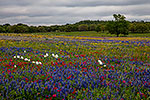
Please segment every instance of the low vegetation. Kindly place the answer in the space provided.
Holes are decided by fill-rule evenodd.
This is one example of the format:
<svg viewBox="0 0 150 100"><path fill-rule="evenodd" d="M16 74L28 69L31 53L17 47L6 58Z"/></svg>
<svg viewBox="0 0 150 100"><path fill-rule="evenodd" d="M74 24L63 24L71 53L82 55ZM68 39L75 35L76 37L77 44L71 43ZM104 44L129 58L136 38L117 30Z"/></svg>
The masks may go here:
<svg viewBox="0 0 150 100"><path fill-rule="evenodd" d="M102 21L96 20L98 21L87 20L81 21L74 24L59 25L47 26L29 26L25 24L20 23L15 25L6 24L2 25L0 25L0 33L41 33L54 32L58 33L65 32L79 32L94 31L96 32L116 34L116 36L119 36L119 34L128 35L128 33L141 33L143 34L150 33L150 22L138 21L132 21L132 22L125 20L125 16L123 15L118 14L114 14L114 19L116 20L108 21Z"/></svg>

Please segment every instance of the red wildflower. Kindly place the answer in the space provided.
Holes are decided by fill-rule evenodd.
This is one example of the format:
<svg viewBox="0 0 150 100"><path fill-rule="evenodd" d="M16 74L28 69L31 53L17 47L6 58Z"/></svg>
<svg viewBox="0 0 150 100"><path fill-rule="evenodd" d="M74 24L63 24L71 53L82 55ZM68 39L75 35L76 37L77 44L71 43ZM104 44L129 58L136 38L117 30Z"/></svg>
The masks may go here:
<svg viewBox="0 0 150 100"><path fill-rule="evenodd" d="M83 63L85 66L86 62L86 61L84 61Z"/></svg>
<svg viewBox="0 0 150 100"><path fill-rule="evenodd" d="M105 77L101 76L101 79L104 80L104 78Z"/></svg>
<svg viewBox="0 0 150 100"><path fill-rule="evenodd" d="M51 75L50 78L53 78Z"/></svg>
<svg viewBox="0 0 150 100"><path fill-rule="evenodd" d="M51 96L49 100L52 100L53 96L52 98Z"/></svg>
<svg viewBox="0 0 150 100"><path fill-rule="evenodd" d="M62 65L66 65L63 61L62 64Z"/></svg>
<svg viewBox="0 0 150 100"><path fill-rule="evenodd" d="M79 56L84 57L86 56L82 54Z"/></svg>
<svg viewBox="0 0 150 100"><path fill-rule="evenodd" d="M73 94L75 94L76 93L75 89L72 93Z"/></svg>
<svg viewBox="0 0 150 100"><path fill-rule="evenodd" d="M72 75L69 75L71 76L67 77L67 79L70 79Z"/></svg>
<svg viewBox="0 0 150 100"><path fill-rule="evenodd" d="M58 92L62 91L60 90L62 89L58 90L56 91Z"/></svg>
<svg viewBox="0 0 150 100"><path fill-rule="evenodd" d="M48 89L48 87L45 87L45 89Z"/></svg>
<svg viewBox="0 0 150 100"><path fill-rule="evenodd" d="M55 62L56 65L59 65L57 64L59 63Z"/></svg>
<svg viewBox="0 0 150 100"><path fill-rule="evenodd" d="M111 66L112 70L114 70L114 66Z"/></svg>
<svg viewBox="0 0 150 100"><path fill-rule="evenodd" d="M54 87L54 90L59 89L56 87Z"/></svg>
<svg viewBox="0 0 150 100"><path fill-rule="evenodd" d="M75 55L75 57L80 57L77 55Z"/></svg>
<svg viewBox="0 0 150 100"><path fill-rule="evenodd" d="M53 94L53 97L56 97L56 94Z"/></svg>
<svg viewBox="0 0 150 100"><path fill-rule="evenodd" d="M28 79L29 78L25 78L26 82Z"/></svg>
<svg viewBox="0 0 150 100"><path fill-rule="evenodd" d="M84 70L88 69L84 67L82 69Z"/></svg>
<svg viewBox="0 0 150 100"><path fill-rule="evenodd" d="M68 63L72 65L72 62L70 62Z"/></svg>
<svg viewBox="0 0 150 100"><path fill-rule="evenodd" d="M125 83L127 82L123 80L123 83Z"/></svg>

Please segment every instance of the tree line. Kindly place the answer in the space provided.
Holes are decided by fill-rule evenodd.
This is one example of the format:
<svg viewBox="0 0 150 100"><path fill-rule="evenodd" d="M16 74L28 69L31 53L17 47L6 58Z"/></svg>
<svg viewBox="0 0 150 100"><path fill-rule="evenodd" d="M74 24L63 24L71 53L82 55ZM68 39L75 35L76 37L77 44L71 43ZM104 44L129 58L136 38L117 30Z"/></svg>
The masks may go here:
<svg viewBox="0 0 150 100"><path fill-rule="evenodd" d="M19 23L20 24L10 25L9 23L1 25L0 26L0 33L28 33L45 32L66 32L83 31L89 31L104 32L108 32L112 34L116 34L118 36L119 34L123 34L125 35L129 33L146 33L150 32L150 22L138 21L129 21L125 20L125 15L115 14L113 15L115 20L110 21L106 21L94 20L96 21L90 20L86 20L82 21L72 24L61 25L43 26L29 26L25 24Z"/></svg>

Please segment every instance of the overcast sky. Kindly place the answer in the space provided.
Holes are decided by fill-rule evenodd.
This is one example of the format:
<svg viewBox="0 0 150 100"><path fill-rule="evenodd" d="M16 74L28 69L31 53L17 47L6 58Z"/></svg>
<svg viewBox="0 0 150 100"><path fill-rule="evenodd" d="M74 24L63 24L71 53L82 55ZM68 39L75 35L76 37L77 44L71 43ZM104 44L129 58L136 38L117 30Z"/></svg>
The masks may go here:
<svg viewBox="0 0 150 100"><path fill-rule="evenodd" d="M112 15L116 13L124 14L128 20L132 21L133 20L141 20L150 21L150 0L0 0L0 24L8 23L13 24L22 23L32 25L50 25L59 24L74 23L83 20L111 20L113 19Z"/></svg>

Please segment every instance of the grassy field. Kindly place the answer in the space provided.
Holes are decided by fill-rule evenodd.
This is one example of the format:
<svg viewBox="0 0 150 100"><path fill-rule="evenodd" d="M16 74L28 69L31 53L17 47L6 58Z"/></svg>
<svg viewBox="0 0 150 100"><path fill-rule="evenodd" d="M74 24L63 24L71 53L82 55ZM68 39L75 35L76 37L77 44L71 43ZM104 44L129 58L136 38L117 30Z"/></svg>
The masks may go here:
<svg viewBox="0 0 150 100"><path fill-rule="evenodd" d="M116 37L116 35L114 34L110 34L106 32L102 33L104 32L102 32L89 31L85 32L56 32L42 33L32 33L32 34L47 35L52 35L67 36L82 36L97 37ZM150 33L128 33L130 34L125 37L150 37ZM121 34L120 36L123 37L125 36Z"/></svg>
<svg viewBox="0 0 150 100"><path fill-rule="evenodd" d="M0 99L3 100L66 100L70 99L75 100L92 100L109 100L107 99L116 100L139 100L141 99L146 100L150 100L150 57L150 37L141 37L141 35L134 34L133 37L96 37L98 36L96 32L83 32L83 34L78 32L73 32L71 33L44 33L22 34L0 34L1 37L0 42ZM103 33L103 35L110 35ZM81 37L83 36L90 36L88 37Z"/></svg>
<svg viewBox="0 0 150 100"><path fill-rule="evenodd" d="M116 37L116 35L115 34L111 34L107 32L100 32L90 31L87 31L83 32L55 32L41 33L19 33L22 34L28 34L39 35L43 35L58 36L82 36L97 37ZM125 36L122 34L118 35L121 37L150 37L150 33L128 33L130 34ZM6 34L4 33L0 33L1 34ZM9 34L11 33L6 33Z"/></svg>

